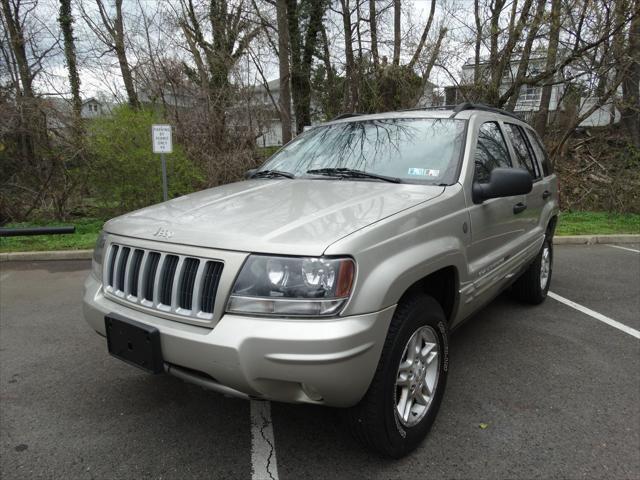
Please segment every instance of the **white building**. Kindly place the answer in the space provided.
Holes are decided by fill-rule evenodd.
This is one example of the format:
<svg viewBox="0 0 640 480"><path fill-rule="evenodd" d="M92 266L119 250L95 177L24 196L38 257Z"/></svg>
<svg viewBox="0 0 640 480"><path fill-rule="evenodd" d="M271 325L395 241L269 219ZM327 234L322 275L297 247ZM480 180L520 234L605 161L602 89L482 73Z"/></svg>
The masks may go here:
<svg viewBox="0 0 640 480"><path fill-rule="evenodd" d="M542 86L522 85L513 111L527 121L532 121L535 112L539 111L542 93ZM445 88L445 104L453 105L467 101L463 91L471 88L474 84L475 70L475 59L468 59L461 68L459 85ZM609 102L598 109L581 123L582 127L604 126L614 122L618 122L620 118L620 112ZM562 72L557 72L553 78L554 83L551 87L551 95L549 105L550 116L556 112L564 110L563 102L567 84L564 80ZM499 94L504 94L510 87L517 75L520 61L516 59L511 61L503 76L499 89ZM530 59L527 73L529 77L545 70L546 56L538 56ZM597 103L597 98L589 97L579 99L579 115L585 113ZM483 80L489 76L487 70L489 64L485 61L481 61L479 71Z"/></svg>

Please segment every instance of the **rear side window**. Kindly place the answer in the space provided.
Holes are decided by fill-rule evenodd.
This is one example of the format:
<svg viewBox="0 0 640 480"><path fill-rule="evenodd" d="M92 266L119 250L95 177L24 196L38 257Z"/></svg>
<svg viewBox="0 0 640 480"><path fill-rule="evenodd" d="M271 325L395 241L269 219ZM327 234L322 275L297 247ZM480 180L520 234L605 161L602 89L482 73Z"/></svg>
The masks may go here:
<svg viewBox="0 0 640 480"><path fill-rule="evenodd" d="M475 180L481 183L488 183L490 175L492 169L502 167L507 168L511 167L507 146L498 124L495 122L486 122L479 128L478 139L475 155Z"/></svg>
<svg viewBox="0 0 640 480"><path fill-rule="evenodd" d="M520 126L514 124L506 123L505 126L507 135L510 139L515 152L514 167L526 169L534 179L539 177L536 170L532 149L523 130Z"/></svg>
<svg viewBox="0 0 640 480"><path fill-rule="evenodd" d="M553 174L553 167L550 160L548 155L537 134L535 134L531 129L527 129L528 136L534 152L537 159L542 168L544 176L547 176Z"/></svg>

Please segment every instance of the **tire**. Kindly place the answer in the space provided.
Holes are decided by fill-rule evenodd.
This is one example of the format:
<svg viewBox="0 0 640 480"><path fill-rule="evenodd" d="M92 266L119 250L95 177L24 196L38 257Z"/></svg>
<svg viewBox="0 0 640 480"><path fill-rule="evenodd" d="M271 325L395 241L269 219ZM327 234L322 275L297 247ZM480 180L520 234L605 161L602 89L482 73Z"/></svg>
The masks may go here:
<svg viewBox="0 0 640 480"><path fill-rule="evenodd" d="M547 236L537 256L533 262L514 284L512 288L512 293L515 298L523 302L535 305L541 304L546 299L551 281L553 266L553 247L551 237Z"/></svg>
<svg viewBox="0 0 640 480"><path fill-rule="evenodd" d="M421 293L413 294L401 301L393 316L374 378L367 392L359 404L348 411L348 417L353 435L366 447L381 456L399 458L411 452L425 438L435 419L445 390L448 367L448 328L446 318L440 305L433 298ZM410 410L405 409L405 419L400 417L398 404L411 391L411 384L420 398ZM408 368L409 342L416 338L419 344L414 344L416 353L420 347L423 355L416 354L412 367ZM395 385L398 378L403 383L402 387ZM430 390L431 395L421 396ZM403 372L399 370L402 360Z"/></svg>

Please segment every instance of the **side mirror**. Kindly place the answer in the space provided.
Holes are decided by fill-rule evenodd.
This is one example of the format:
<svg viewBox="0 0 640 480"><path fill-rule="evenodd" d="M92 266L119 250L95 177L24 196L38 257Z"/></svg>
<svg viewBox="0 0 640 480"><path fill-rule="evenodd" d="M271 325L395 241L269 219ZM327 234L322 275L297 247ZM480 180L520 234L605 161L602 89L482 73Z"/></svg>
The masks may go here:
<svg viewBox="0 0 640 480"><path fill-rule="evenodd" d="M244 178L246 179L250 179L253 175L258 169L256 168L248 170L244 173Z"/></svg>
<svg viewBox="0 0 640 480"><path fill-rule="evenodd" d="M472 189L472 195L474 203L479 204L488 199L528 194L532 189L533 184L531 175L528 171L518 168L496 168L491 171L489 183L474 183Z"/></svg>

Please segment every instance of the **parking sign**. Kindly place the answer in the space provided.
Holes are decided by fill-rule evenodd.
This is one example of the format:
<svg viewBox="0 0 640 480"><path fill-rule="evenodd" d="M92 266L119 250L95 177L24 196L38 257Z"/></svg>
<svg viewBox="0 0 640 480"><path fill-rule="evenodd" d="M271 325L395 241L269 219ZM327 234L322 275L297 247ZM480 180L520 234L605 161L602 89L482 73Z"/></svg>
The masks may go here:
<svg viewBox="0 0 640 480"><path fill-rule="evenodd" d="M162 125L156 124L152 126L152 137L153 153L172 153L172 132L171 125Z"/></svg>

